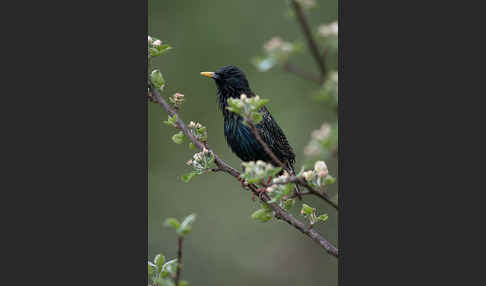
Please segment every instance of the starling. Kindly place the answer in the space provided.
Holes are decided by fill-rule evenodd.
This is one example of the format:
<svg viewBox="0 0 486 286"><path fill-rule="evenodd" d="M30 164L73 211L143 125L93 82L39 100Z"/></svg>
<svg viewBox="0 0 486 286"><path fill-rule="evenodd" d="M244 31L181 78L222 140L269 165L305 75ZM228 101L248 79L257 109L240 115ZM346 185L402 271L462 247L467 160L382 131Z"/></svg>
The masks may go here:
<svg viewBox="0 0 486 286"><path fill-rule="evenodd" d="M225 66L214 72L201 72L201 75L213 78L217 86L218 92L218 102L224 118L224 133L227 143L233 152L243 161L254 161L261 160L265 162L277 165L271 158L253 135L250 128L243 124L242 117L226 109L228 98L240 98L241 94L245 94L249 97L255 97L254 93L250 88L248 81L243 71L235 66ZM294 168L295 154L282 130L272 116L265 106L260 110L263 115L263 119L259 123L255 125L261 138L270 148L275 155L286 166L286 170L290 175L295 175Z"/></svg>

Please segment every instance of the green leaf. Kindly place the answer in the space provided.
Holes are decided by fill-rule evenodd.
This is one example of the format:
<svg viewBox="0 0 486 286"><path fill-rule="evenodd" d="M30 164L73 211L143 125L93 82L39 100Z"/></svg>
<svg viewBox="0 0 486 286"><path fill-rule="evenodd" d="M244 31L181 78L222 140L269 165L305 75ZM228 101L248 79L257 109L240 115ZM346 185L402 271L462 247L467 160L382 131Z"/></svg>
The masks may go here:
<svg viewBox="0 0 486 286"><path fill-rule="evenodd" d="M196 218L196 214L191 214L185 218L181 224L181 225L177 232L183 235L185 235L189 233L192 229L192 225L194 222Z"/></svg>
<svg viewBox="0 0 486 286"><path fill-rule="evenodd" d="M172 49L172 47L168 45L164 45L156 46L152 45L149 49L150 55L151 57L155 57L159 56L168 51L171 49ZM153 38L154 43L157 40Z"/></svg>
<svg viewBox="0 0 486 286"><path fill-rule="evenodd" d="M149 279L153 279L152 278L155 272L154 273L154 269L155 265L150 262L148 262L148 273Z"/></svg>
<svg viewBox="0 0 486 286"><path fill-rule="evenodd" d="M252 119L254 124L258 124L263 119L263 115L261 113L257 112L258 113L253 113L252 115Z"/></svg>
<svg viewBox="0 0 486 286"><path fill-rule="evenodd" d="M151 80L155 87L156 87L161 90L163 89L165 82L164 78L163 77L161 72L157 69L156 69L152 71L151 76Z"/></svg>
<svg viewBox="0 0 486 286"><path fill-rule="evenodd" d="M181 130L180 132L174 135L173 134L172 140L177 144L182 144L184 140L185 136L183 132Z"/></svg>
<svg viewBox="0 0 486 286"><path fill-rule="evenodd" d="M266 210L264 209L260 209L256 211L251 215L251 217L252 219L257 220L261 222L266 222L270 220L273 216L273 215Z"/></svg>
<svg viewBox="0 0 486 286"><path fill-rule="evenodd" d="M311 214L313 213L315 209L304 203L302 205L301 214L306 215L306 216Z"/></svg>
<svg viewBox="0 0 486 286"><path fill-rule="evenodd" d="M328 175L325 179L324 183L326 184L324 185L334 184L336 180L335 178L330 175Z"/></svg>
<svg viewBox="0 0 486 286"><path fill-rule="evenodd" d="M237 114L241 114L242 112L242 110L241 109L236 107L229 106L227 107L226 108L226 109Z"/></svg>
<svg viewBox="0 0 486 286"><path fill-rule="evenodd" d="M174 114L174 115L172 118L169 114L168 116L168 120L163 122L166 124L174 127L178 126L176 125L177 119L177 114Z"/></svg>
<svg viewBox="0 0 486 286"><path fill-rule="evenodd" d="M177 259L172 259L163 265L161 274L163 275L161 276L165 278L169 275L167 274L175 275L177 268Z"/></svg>
<svg viewBox="0 0 486 286"><path fill-rule="evenodd" d="M188 173L181 176L182 181L186 183L188 183L193 177L198 175L199 173L194 171L189 173Z"/></svg>
<svg viewBox="0 0 486 286"><path fill-rule="evenodd" d="M179 221L177 219L173 218L169 218L165 220L164 225L164 226L169 227L171 227L177 230L178 228L179 230L180 225Z"/></svg>
<svg viewBox="0 0 486 286"><path fill-rule="evenodd" d="M189 282L186 280L182 280L180 281L179 282L179 286L185 286L189 285Z"/></svg>
<svg viewBox="0 0 486 286"><path fill-rule="evenodd" d="M193 150L197 148L196 147L191 141L189 144L189 148Z"/></svg>
<svg viewBox="0 0 486 286"><path fill-rule="evenodd" d="M284 208L287 212L288 211L293 207L295 203L295 199L289 199L285 201L284 204Z"/></svg>
<svg viewBox="0 0 486 286"><path fill-rule="evenodd" d="M157 278L153 279L153 283L157 285L158 286L166 286L167 284L166 280L164 279L162 278L164 277L155 277Z"/></svg>
<svg viewBox="0 0 486 286"><path fill-rule="evenodd" d="M328 219L328 215L327 214L323 214L319 216L318 215L317 220L319 222L324 222Z"/></svg>
<svg viewBox="0 0 486 286"><path fill-rule="evenodd" d="M282 169L281 167L276 167L270 170L268 170L266 175L272 177L273 177L279 173Z"/></svg>
<svg viewBox="0 0 486 286"><path fill-rule="evenodd" d="M261 203L262 209L263 209L267 212L271 212L273 211L268 204L264 203Z"/></svg>
<svg viewBox="0 0 486 286"><path fill-rule="evenodd" d="M271 101L268 99L260 99L258 103L255 105L256 109L259 109Z"/></svg>
<svg viewBox="0 0 486 286"><path fill-rule="evenodd" d="M157 254L154 259L154 263L156 267L158 273L159 272L160 272L165 261L165 256L162 254Z"/></svg>

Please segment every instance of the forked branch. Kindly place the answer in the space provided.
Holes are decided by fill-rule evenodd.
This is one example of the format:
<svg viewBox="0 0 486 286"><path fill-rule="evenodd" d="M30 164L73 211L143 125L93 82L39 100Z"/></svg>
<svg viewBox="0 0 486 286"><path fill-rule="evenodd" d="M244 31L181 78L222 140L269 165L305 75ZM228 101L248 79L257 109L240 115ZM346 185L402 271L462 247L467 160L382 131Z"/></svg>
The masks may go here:
<svg viewBox="0 0 486 286"><path fill-rule="evenodd" d="M289 213L284 210L274 203L267 203L270 199L266 193L259 192L258 187L253 184L249 184L248 188L266 204L273 210L276 219L279 219L284 221L298 230L321 246L324 250L333 256L338 258L339 250L319 233L313 229L308 227L303 223L295 218ZM240 172L229 165L216 155L209 147L206 142L202 142L195 138L178 114L177 116L176 125L198 149L202 150L205 148L212 152L214 156L216 164L218 168L217 170L225 172L238 179L240 178ZM172 116L178 113L165 101L156 88L149 82L149 85L153 98Z"/></svg>

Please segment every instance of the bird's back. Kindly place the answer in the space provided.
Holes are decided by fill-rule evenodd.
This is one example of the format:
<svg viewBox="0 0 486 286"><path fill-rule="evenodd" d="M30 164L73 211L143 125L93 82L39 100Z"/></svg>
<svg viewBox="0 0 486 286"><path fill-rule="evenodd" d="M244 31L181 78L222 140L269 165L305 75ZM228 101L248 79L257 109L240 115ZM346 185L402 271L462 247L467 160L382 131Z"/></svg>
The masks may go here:
<svg viewBox="0 0 486 286"><path fill-rule="evenodd" d="M232 151L243 161L252 161L261 160L267 162L272 162L270 157L252 134L251 129L243 124L241 117L235 114L225 117L224 126L224 133L228 144ZM267 108L263 107L261 110L263 117L262 121L258 124L256 126L262 139L271 149L274 154L283 162L288 164L291 169L296 158L293 150L283 132L271 115Z"/></svg>

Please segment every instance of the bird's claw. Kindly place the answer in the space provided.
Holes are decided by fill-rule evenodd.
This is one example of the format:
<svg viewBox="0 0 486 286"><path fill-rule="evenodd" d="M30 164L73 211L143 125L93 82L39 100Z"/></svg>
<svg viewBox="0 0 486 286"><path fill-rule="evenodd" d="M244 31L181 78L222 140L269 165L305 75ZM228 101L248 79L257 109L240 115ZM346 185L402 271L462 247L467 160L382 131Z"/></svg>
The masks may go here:
<svg viewBox="0 0 486 286"><path fill-rule="evenodd" d="M260 188L256 189L256 191L258 194L259 199L261 200L263 199L263 195L266 191L266 188ZM255 199L255 193L252 193L252 201L256 200Z"/></svg>

